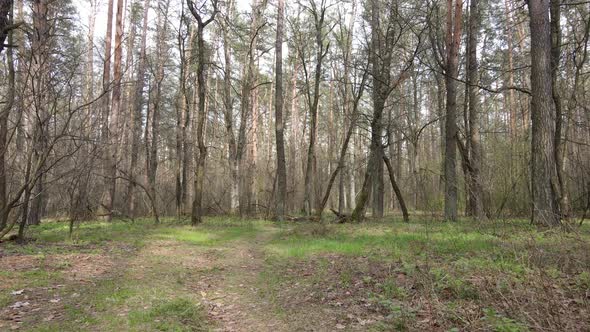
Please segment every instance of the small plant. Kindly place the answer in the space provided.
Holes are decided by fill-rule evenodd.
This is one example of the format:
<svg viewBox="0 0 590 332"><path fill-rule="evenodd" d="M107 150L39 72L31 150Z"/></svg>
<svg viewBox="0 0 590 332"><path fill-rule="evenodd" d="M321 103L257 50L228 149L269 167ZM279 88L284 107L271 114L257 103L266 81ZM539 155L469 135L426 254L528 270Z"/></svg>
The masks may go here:
<svg viewBox="0 0 590 332"><path fill-rule="evenodd" d="M576 283L579 288L583 290L586 289L586 290L590 289L590 272L586 271L584 271L577 276L577 280Z"/></svg>
<svg viewBox="0 0 590 332"><path fill-rule="evenodd" d="M155 326L158 331L208 331L205 324L206 320L201 307L189 300L184 298L159 301L148 312L135 312L130 317L133 324L138 324L155 323Z"/></svg>
<svg viewBox="0 0 590 332"><path fill-rule="evenodd" d="M481 319L486 321L491 330L498 332L521 332L528 331L528 328L523 324L501 314L490 308L486 308L484 311L485 316Z"/></svg>

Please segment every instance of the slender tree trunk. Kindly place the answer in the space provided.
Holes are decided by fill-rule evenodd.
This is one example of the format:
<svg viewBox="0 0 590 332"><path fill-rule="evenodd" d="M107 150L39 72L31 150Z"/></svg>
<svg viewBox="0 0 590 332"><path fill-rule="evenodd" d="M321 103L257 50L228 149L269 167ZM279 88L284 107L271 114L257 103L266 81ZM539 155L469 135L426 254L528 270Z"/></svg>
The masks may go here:
<svg viewBox="0 0 590 332"><path fill-rule="evenodd" d="M109 211L109 221L113 216L113 211L115 207L116 195L117 171L119 155L119 142L121 130L120 120L119 120L121 105L122 64L122 56L123 52L122 48L123 34L123 0L117 0L116 28L115 37L114 72L113 78L112 103L109 121L109 138L108 142L109 146L108 167L109 189L108 187L109 195L108 201Z"/></svg>
<svg viewBox="0 0 590 332"><path fill-rule="evenodd" d="M562 100L559 87L560 83L559 74L559 68L561 56L561 51L562 35L560 23L561 15L561 0L550 0L550 12L551 42L552 46L551 51L552 94L555 105L556 113L555 122L556 120L555 131L555 156L557 167L557 178L559 182L559 190L556 194L558 198L559 208L562 217L567 218L569 214L569 198L564 169L567 144L567 137L561 137L564 132L564 121L565 117L563 111Z"/></svg>
<svg viewBox="0 0 590 332"><path fill-rule="evenodd" d="M233 120L233 106L234 104L232 94L232 62L231 53L232 49L229 34L230 27L229 23L233 16L233 1L230 0L227 5L227 16L223 23L222 28L223 34L225 70L224 77L224 118L227 136L228 152L228 158L230 173L230 212L236 215L239 203L239 196L237 148Z"/></svg>
<svg viewBox="0 0 590 332"><path fill-rule="evenodd" d="M34 173L33 189L31 192L32 199L31 206L28 217L28 223L34 225L38 225L42 216L42 209L45 196L44 187L45 169L41 164L41 160L46 148L47 120L49 116L47 108L48 86L48 73L50 52L49 47L50 35L49 16L49 12L47 0L35 0L33 3L33 25L35 32L32 46L34 55L32 60L34 87L34 111L37 113L34 115L33 152L34 150L32 162Z"/></svg>
<svg viewBox="0 0 590 332"><path fill-rule="evenodd" d="M469 185L470 183L469 193L474 215L479 220L485 219L483 200L483 191L480 171L482 162L482 154L479 137L479 130L480 126L479 115L479 97L477 88L479 67L477 57L477 46L479 38L479 27L480 21L479 0L470 0L469 26L468 47L468 71L469 121L469 126L468 139L470 150L470 158L469 162L471 167L470 178ZM511 96L511 101L513 100L513 96Z"/></svg>
<svg viewBox="0 0 590 332"><path fill-rule="evenodd" d="M508 64L509 86L514 87L514 71L513 46L512 21L508 1L510 0L505 0L505 10L506 28L507 46ZM511 89L507 91L508 97L508 101L510 130L510 134L513 140L516 136L517 132L516 118L517 120L514 90ZM479 17L478 22L473 22L471 18L474 14L473 10L478 10L479 4L477 0L475 6L471 2L470 7L470 29L472 29L472 23L479 27ZM476 35L475 40L479 39ZM479 12L475 15L479 16ZM469 35L473 34L471 31Z"/></svg>
<svg viewBox="0 0 590 332"><path fill-rule="evenodd" d="M351 116L350 123L345 135L344 136L344 140L341 148L337 166L332 173L330 178L322 200L316 213L318 219L321 220L321 216L329 198L333 184L336 178L339 173L341 174L345 166L347 150L353 134L356 124L358 117L358 106L364 90L365 82L366 75L365 75L360 86L358 93L353 102L353 105L350 116Z"/></svg>
<svg viewBox="0 0 590 332"><path fill-rule="evenodd" d="M181 64L180 85L181 89L178 102L179 104L177 112L176 151L176 212L179 219L185 212L186 192L187 188L186 184L188 171L188 160L187 156L188 152L187 132L190 121L190 94L187 85L188 75L191 67L193 50L192 46L194 41L194 29L191 24L189 27L189 32L188 47L184 42L179 34L179 39L180 51L183 52L183 59Z"/></svg>
<svg viewBox="0 0 590 332"><path fill-rule="evenodd" d="M250 28L250 40L248 52L245 59L244 76L242 84L241 97L241 102L240 106L241 110L240 128L239 128L237 145L234 160L238 168L238 184L239 208L240 216L244 216L250 212L251 188L247 185L250 183L252 175L248 171L250 164L247 159L248 149L248 121L252 116L253 110L252 99L256 76L255 52L256 52L258 37L258 22L263 4L258 0L252 0L252 20Z"/></svg>
<svg viewBox="0 0 590 332"><path fill-rule="evenodd" d="M313 98L312 98L309 86L307 88L307 99L310 112L309 144L307 153L304 186L304 197L303 202L305 212L309 217L312 213L313 191L313 186L317 179L316 141L317 137L317 121L320 93L320 89L323 61L327 53L326 45L324 43L324 34L323 29L326 9L323 1L321 8L312 8L315 24L315 41L317 50L316 57L316 61L314 75ZM306 60L302 56L302 61ZM315 183L316 187L319 184Z"/></svg>
<svg viewBox="0 0 590 332"><path fill-rule="evenodd" d="M287 191L287 180L284 135L284 129L283 110L284 104L283 83L282 52L284 21L284 0L278 0L277 15L277 27L275 47L275 61L276 65L275 76L275 126L277 158L277 186L276 209L277 218L283 221L285 214Z"/></svg>
<svg viewBox="0 0 590 332"><path fill-rule="evenodd" d="M112 182L116 180L111 177L112 173L111 170L112 164L110 156L111 151L110 146L110 134L109 121L111 101L110 95L111 85L111 68L112 46L112 33L114 4L114 0L108 0L107 20L107 24L105 42L105 50L102 83L103 96L101 102L101 141L104 145L103 149L104 161L103 197L101 205L105 212L106 218L109 222L112 218L113 206L111 187L112 189Z"/></svg>
<svg viewBox="0 0 590 332"><path fill-rule="evenodd" d="M165 39L168 31L168 20L167 20L169 5L169 1L163 2L163 8L159 8L158 15L158 22L156 32L157 46L157 63L155 77L155 82L153 101L153 105L151 115L151 140L146 138L146 142L150 142L146 168L148 189L152 198L152 208L155 212L154 214L155 222L159 223L157 208L157 199L156 184L158 165L158 148L160 136L160 114L162 105L162 87L164 79L164 67L168 55L166 51Z"/></svg>
<svg viewBox="0 0 590 332"><path fill-rule="evenodd" d="M297 74L299 70L299 67L297 63L297 53L295 53L293 60L293 64L291 80L291 128L290 157L291 163L289 172L291 180L290 187L291 194L289 199L290 203L289 210L296 210L297 195L298 179L300 174L298 166L299 158L299 141L300 143L299 134L299 112L297 90Z"/></svg>
<svg viewBox="0 0 590 332"><path fill-rule="evenodd" d="M146 65L147 32L148 24L148 19L150 0L144 0L144 6L143 19L140 49L137 70L137 75L133 100L133 104L130 110L131 121L130 122L131 150L129 173L130 180L128 183L126 198L127 197L128 210L132 219L136 216L136 201L135 190L137 185L136 170L138 162L139 146L141 138L142 117L143 93L145 81Z"/></svg>
<svg viewBox="0 0 590 332"><path fill-rule="evenodd" d="M205 78L207 70L206 53L204 38L204 30L206 26L213 22L218 11L218 0L212 0L213 12L207 20L203 21L201 15L195 7L193 0L186 0L190 11L193 16L197 21L197 42L198 48L197 67L198 109L197 118L196 139L199 152L196 156L195 165L194 182L193 186L194 194L192 207L191 222L193 226L202 222L202 205L203 187L205 172L205 162L207 154L207 147L204 140L204 129L206 118L206 80Z"/></svg>
<svg viewBox="0 0 590 332"><path fill-rule="evenodd" d="M400 206L402 212L404 222L409 222L409 216L407 208L400 189L395 179L394 171L389 158L385 155L383 155L383 161L387 167L390 180L393 190L396 196Z"/></svg>
<svg viewBox="0 0 590 332"><path fill-rule="evenodd" d="M6 58L8 69L7 82L8 80L7 89L6 103L0 110L0 232L2 232L7 225L8 221L9 211L7 204L8 197L7 184L6 153L8 149L8 119L14 105L16 84L13 52L13 48L8 48ZM2 12L2 21L6 12L7 20L0 23L5 26L11 24L13 21L14 9L13 11L12 1L3 3L0 9ZM14 31L10 30L7 37L9 46L13 44L13 32ZM2 44L5 42L2 39Z"/></svg>
<svg viewBox="0 0 590 332"><path fill-rule="evenodd" d="M445 188L445 219L451 221L457 220L457 212L458 208L457 203L458 197L456 163L456 153L457 125L456 121L457 113L457 88L458 68L458 55L461 37L462 15L463 0L456 0L453 7L453 0L447 0L447 29L446 44L447 48L446 71L446 85L447 99L445 125L445 155L444 166Z"/></svg>
<svg viewBox="0 0 590 332"><path fill-rule="evenodd" d="M195 225L202 222L202 205L203 187L205 172L205 163L207 152L207 148L204 141L204 127L206 119L205 99L206 97L206 81L205 79L206 71L204 33L204 26L198 22L197 28L198 48L198 65L197 69L198 91L198 106L196 136L198 151L195 162L194 185L194 196L192 208L191 223Z"/></svg>

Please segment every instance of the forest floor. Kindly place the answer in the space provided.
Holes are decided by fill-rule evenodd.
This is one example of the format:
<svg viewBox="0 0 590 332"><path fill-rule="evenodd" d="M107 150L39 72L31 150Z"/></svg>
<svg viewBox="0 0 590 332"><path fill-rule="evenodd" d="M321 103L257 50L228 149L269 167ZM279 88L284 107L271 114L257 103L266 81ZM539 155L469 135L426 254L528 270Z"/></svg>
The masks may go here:
<svg viewBox="0 0 590 332"><path fill-rule="evenodd" d="M590 324L590 227L585 227L569 233L532 228L526 221L512 221L439 223L425 218L405 224L394 218L360 224L281 223L214 217L195 228L171 218L156 226L149 220L82 223L69 239L67 222L48 221L30 231L30 241L22 245L11 242L0 243L0 330L37 331L401 331L589 331Z"/></svg>

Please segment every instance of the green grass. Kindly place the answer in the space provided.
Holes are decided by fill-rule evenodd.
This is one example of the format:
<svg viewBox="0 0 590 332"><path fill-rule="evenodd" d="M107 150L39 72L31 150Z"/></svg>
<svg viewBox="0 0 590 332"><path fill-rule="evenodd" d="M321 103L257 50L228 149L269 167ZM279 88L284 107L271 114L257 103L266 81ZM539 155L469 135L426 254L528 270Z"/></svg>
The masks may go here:
<svg viewBox="0 0 590 332"><path fill-rule="evenodd" d="M505 312L505 306L493 307L497 300L499 305L504 301L514 302L524 295L529 285L539 285L540 289L548 282L542 278L550 278L556 287L566 287L578 292L575 296L579 296L590 289L590 258L587 253L590 246L590 228L583 227L573 234L535 228L525 220L512 220L477 222L466 220L453 223L444 223L423 219L408 224L393 220L360 224L331 225L297 224L291 227L283 227L267 245L266 250L273 259L269 259L269 267L264 278L273 281L272 286L279 291L295 282L283 272L290 267L301 266L301 262L314 262L316 275L296 280L308 289L318 283L318 278L324 280L323 287L358 287L359 281L348 268L340 268L328 274L323 260L317 257L341 257L345 261L355 262L355 258L367 257L378 264L393 264L397 267L393 274L404 273L414 286L407 288L397 283L394 277L386 277L378 282L379 287L369 291L374 302L389 314L390 320L387 326L396 326L400 330L406 329L413 311L399 305L400 301L411 301L411 297L434 298L447 304L454 304L455 308L445 314L449 322L463 326L475 316L479 316L476 326L492 331L527 331L527 316L517 312ZM479 312L460 312L465 307L474 307L482 306ZM543 303L545 295L549 300L553 295L541 293L539 301ZM484 286L483 280L488 280L495 285ZM357 276L367 272L357 267ZM370 284L370 277L365 277L364 284Z"/></svg>
<svg viewBox="0 0 590 332"><path fill-rule="evenodd" d="M425 218L414 218L410 224L392 218L377 222L337 225L322 223L282 223L211 216L196 228L172 218L164 218L159 226L150 219L139 219L134 222L84 222L77 226L71 239L66 222L46 222L30 229L28 235L35 240L25 244L1 243L3 251L9 254L25 255L39 262L35 268L0 271L0 281L7 281L11 288L0 289L0 307L5 307L15 301L10 291L18 289L37 289L58 284L67 285L60 291L65 309L64 318L53 322L37 321L27 329L33 331L202 331L214 328L206 318L200 295L189 289L201 276L220 277L240 283L241 274L232 275L221 266L200 265L198 260L189 269L182 264L193 258L231 255L236 243L244 244L264 255L264 266L258 271L257 294L268 303L273 313L287 321L293 320L297 311L305 312L306 301L321 301L325 288L336 294L350 290L352 294L341 293L339 301L368 301L385 319L370 328L376 330L414 330L426 303L439 315L440 325L448 329L475 329L497 331L525 331L530 327L529 316L519 311L545 312L524 305L551 306L555 294L546 289L565 289L561 294L573 297L590 292L590 226L584 226L574 233L537 229L524 220L511 220L480 222L465 220L454 223L442 223ZM66 277L71 265L67 261L45 260L50 256L65 253L90 253L112 257L116 270L87 284L72 284ZM162 252L145 252L145 247L161 243ZM315 294L298 303L299 294ZM289 306L289 301L302 304L294 309ZM538 296L528 302L518 302L531 296ZM510 306L519 307L518 311L509 311ZM44 262L55 265L48 269Z"/></svg>
<svg viewBox="0 0 590 332"><path fill-rule="evenodd" d="M251 238L269 223L261 221L247 221L207 218L203 224L193 227L172 219L164 219L160 225L155 225L148 219L137 220L133 223L120 221L106 222L86 222L77 226L71 239L67 223L61 222L44 222L39 227L32 227L27 235L35 240L23 245L11 243L2 244L8 252L20 255L33 255L40 260L39 267L20 271L1 271L0 278L18 281L11 288L0 292L0 305L4 307L14 301L10 292L14 288L31 290L59 283L66 283L63 292L70 295L64 296L65 318L58 321L40 322L30 327L30 331L85 331L98 330L125 331L203 331L209 329L209 323L195 294L185 295L184 284L196 278L194 273L183 268L180 264L185 257L169 257L156 254L137 257L139 250L148 244L160 240L177 242L187 254L192 246L206 248L223 245L231 241ZM117 270L89 285L70 285L63 279L61 271L71 267L65 262L57 262L50 271L43 266L44 257L64 253L89 253L114 255L117 259ZM133 269L126 264L137 260L142 267Z"/></svg>

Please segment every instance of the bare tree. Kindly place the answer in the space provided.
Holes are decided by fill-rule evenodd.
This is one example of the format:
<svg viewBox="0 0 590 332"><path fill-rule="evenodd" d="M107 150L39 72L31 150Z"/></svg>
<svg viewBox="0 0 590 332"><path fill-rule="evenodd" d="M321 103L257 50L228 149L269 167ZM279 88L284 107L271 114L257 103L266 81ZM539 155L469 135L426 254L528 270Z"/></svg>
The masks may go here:
<svg viewBox="0 0 590 332"><path fill-rule="evenodd" d="M382 12L379 0L372 0L370 9L371 39L369 54L369 58L371 62L371 73L373 85L372 97L373 105L373 112L371 122L371 138L369 158L362 186L356 202L351 218L356 221L362 221L365 216L366 205L369 200L374 178L384 161L383 140L383 113L388 96L407 78L416 54L420 48L420 32L415 50L409 54L404 62L398 75L392 78L392 64L395 47L409 28L408 20L401 17L398 4L393 4L384 12L388 14L386 24L382 25L381 16ZM400 195L397 200L403 200Z"/></svg>
<svg viewBox="0 0 590 332"><path fill-rule="evenodd" d="M194 28L188 22L184 12L184 6L182 6L180 27L178 29L178 43L180 56L180 80L179 84L180 88L176 109L177 109L176 122L176 187L176 204L177 216L179 217L185 213L185 205L187 194L188 154L188 144L187 139L188 129L190 122L190 100L191 96L187 82L190 74L192 61L194 37ZM183 25L188 25L188 38L184 33Z"/></svg>
<svg viewBox="0 0 590 332"><path fill-rule="evenodd" d="M196 137L199 152L196 157L196 161L194 179L194 197L192 209L191 222L194 225L202 222L202 204L203 186L205 170L205 161L207 153L207 148L204 141L205 105L206 89L205 77L207 69L206 56L205 51L204 30L209 24L215 20L215 17L219 11L218 6L218 0L211 0L212 8L212 12L210 17L204 20L200 11L203 7L202 6L196 7L194 0L186 0L189 9L191 13L197 21L197 32L198 54L197 62L198 98L197 128Z"/></svg>
<svg viewBox="0 0 590 332"><path fill-rule="evenodd" d="M279 220L283 219L285 214L287 190L287 179L285 153L283 109L284 105L282 51L284 23L284 12L285 8L284 0L278 0L277 13L277 27L275 47L275 121L277 164L277 188L276 213Z"/></svg>
<svg viewBox="0 0 590 332"><path fill-rule="evenodd" d="M116 180L111 175L112 162L110 162L109 135L109 117L110 113L111 67L112 45L112 33L114 4L114 0L108 0L107 20L107 24L105 42L105 51L103 67L102 86L102 90L101 121L101 141L105 144L106 148L104 152L104 166L103 197L101 205L106 210L105 213L108 221L112 219L113 202L114 197L111 189L113 187L112 182Z"/></svg>
<svg viewBox="0 0 590 332"><path fill-rule="evenodd" d="M302 41L299 45L298 51L304 71L306 88L305 93L309 109L310 115L309 142L305 172L304 197L303 202L305 213L310 216L312 212L312 190L313 182L317 182L317 174L316 170L317 164L316 155L317 123L323 62L328 53L330 44L325 42L327 34L326 13L329 6L327 0L320 0L319 8L315 0L311 0L308 6L304 6L307 11L312 15L315 32L315 44L316 50L313 89L313 94L311 83L306 52L306 44Z"/></svg>

